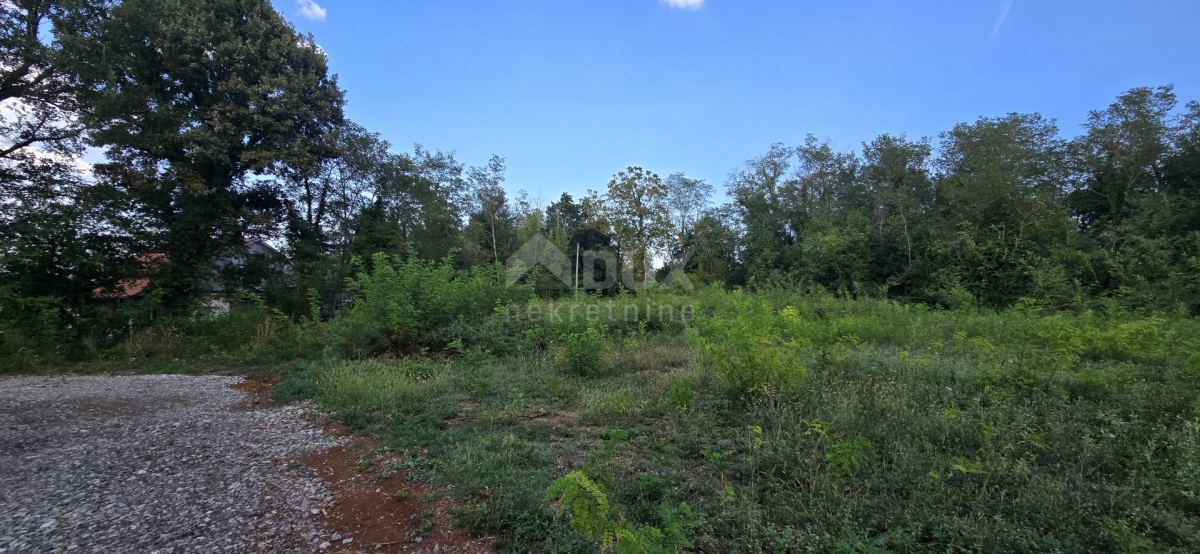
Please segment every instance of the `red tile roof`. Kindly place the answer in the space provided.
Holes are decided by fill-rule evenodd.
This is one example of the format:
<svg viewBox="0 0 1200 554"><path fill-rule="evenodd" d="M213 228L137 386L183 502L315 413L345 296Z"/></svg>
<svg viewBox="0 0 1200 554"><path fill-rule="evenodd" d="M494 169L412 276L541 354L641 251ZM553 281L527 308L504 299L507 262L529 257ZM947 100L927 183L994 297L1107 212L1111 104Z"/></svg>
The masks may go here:
<svg viewBox="0 0 1200 554"><path fill-rule="evenodd" d="M103 287L98 287L93 290L93 297L110 299L131 298L141 294L149 285L150 281L146 278L128 278L117 281L115 289L110 290ZM154 262L166 259L166 255L161 253L152 253L138 256L135 258L144 265L150 262Z"/></svg>

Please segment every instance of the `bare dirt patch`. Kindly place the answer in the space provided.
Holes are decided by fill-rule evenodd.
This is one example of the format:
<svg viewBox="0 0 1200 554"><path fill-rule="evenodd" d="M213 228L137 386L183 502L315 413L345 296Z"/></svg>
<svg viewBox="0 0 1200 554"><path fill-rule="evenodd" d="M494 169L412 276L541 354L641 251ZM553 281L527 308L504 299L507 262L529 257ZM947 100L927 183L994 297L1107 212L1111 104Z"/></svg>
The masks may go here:
<svg viewBox="0 0 1200 554"><path fill-rule="evenodd" d="M324 487L332 497L315 509L323 529L316 548L330 552L411 553L490 553L489 540L474 538L463 530L453 528L451 514L456 507L444 490L439 490L425 483L408 481L409 468L402 456L388 451L379 441L369 437L350 434L344 426L336 422L326 422L322 428L322 435L341 438L336 446L310 452L301 457L301 461L322 480ZM269 404L270 391L281 379L275 378L265 380L251 379L235 384L234 388L254 395L245 407L252 408Z"/></svg>
<svg viewBox="0 0 1200 554"><path fill-rule="evenodd" d="M407 480L408 470L403 458L382 448L378 441L365 437L351 435L345 444L307 455L305 459L306 464L324 478L334 498L320 508L332 551L395 553L421 552L456 553L492 553L486 540L473 538L463 530L452 528L451 512L456 508L445 493L427 484ZM341 434L345 431L335 424L325 428L333 434ZM353 539L349 544L342 544L347 539Z"/></svg>

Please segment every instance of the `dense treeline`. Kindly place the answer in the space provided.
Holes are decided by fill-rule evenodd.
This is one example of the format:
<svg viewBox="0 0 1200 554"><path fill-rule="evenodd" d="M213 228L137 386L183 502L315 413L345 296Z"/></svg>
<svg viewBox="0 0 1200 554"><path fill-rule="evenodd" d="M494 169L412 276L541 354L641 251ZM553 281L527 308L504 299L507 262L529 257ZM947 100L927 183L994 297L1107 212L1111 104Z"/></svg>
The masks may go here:
<svg viewBox="0 0 1200 554"><path fill-rule="evenodd" d="M728 203L715 206L712 185L677 173L664 178L638 166L622 170L600 191L546 203L506 195L504 158L469 168L444 151L396 152L383 138L343 117L344 95L314 39L297 33L266 0L16 0L0 6L0 141L0 322L5 350L106 346L155 318L193 314L215 291L254 290L262 303L291 316L331 313L346 297L346 279L373 266L372 255L382 251L402 260L447 260L460 270L502 262L538 232L564 250L607 250L629 267L684 266L694 282L749 287L780 285L822 288L839 295L882 297L954 307L1006 307L1025 297L1052 308L1071 309L1107 302L1154 310L1200 310L1200 103L1180 104L1170 87L1133 89L1091 115L1077 138L1064 137L1053 121L1036 114L1012 114L960 124L933 140L883 134L856 152L839 151L810 135L800 146L775 145L731 174L726 183ZM243 255L252 236L279 246L287 262ZM105 161L88 167L76 160L89 147L104 154ZM247 263L214 265L214 259L240 255ZM128 299L132 281L148 285Z"/></svg>
<svg viewBox="0 0 1200 554"><path fill-rule="evenodd" d="M1197 234L1196 142L1200 106L1192 102L1181 115L1170 87L1131 90L1106 109L1091 113L1082 136L1064 140L1054 123L1037 115L1012 114L959 125L940 135L936 147L929 141L884 135L864 145L861 155L837 152L811 137L796 149L777 146L732 176L733 220L742 231L735 255L747 280L813 283L840 292L884 292L901 298L952 305L975 302L990 307L1006 307L1021 298L1033 298L1057 307L1079 306L1098 298L1116 298L1146 307L1197 309Z"/></svg>

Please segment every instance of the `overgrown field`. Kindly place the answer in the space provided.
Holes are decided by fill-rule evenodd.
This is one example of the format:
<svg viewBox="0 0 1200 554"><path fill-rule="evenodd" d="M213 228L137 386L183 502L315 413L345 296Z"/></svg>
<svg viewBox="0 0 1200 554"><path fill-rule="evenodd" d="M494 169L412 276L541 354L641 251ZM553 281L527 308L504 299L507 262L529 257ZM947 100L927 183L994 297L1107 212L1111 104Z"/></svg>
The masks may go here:
<svg viewBox="0 0 1200 554"><path fill-rule="evenodd" d="M458 521L475 533L499 536L500 551L570 551L669 552L684 548L705 552L894 551L1194 551L1200 547L1200 328L1192 319L1108 311L1047 315L1028 303L1004 312L947 311L780 291L754 294L707 289L683 296L660 293L548 305L535 301L472 323L455 322L446 354L360 360L332 358L298 364L277 391L281 399L311 398L355 428L378 435L410 461L415 477L447 486L463 505ZM694 308L694 319L659 320L662 305ZM637 317L624 317L629 306L638 306Z"/></svg>
<svg viewBox="0 0 1200 554"><path fill-rule="evenodd" d="M527 286L508 286L487 268L462 272L437 263L376 257L371 270L350 281L356 304L346 317L325 322L313 314L293 320L261 304L245 304L225 316L160 319L78 365L50 365L31 350L13 349L5 369L184 371L234 370L280 374L279 400L312 399L354 429L378 436L405 458L413 478L441 485L462 507L456 521L476 534L494 536L502 552L701 552L1200 551L1200 322L1180 314L1141 313L1103 302L1088 310L1052 313L1027 300L1001 312L972 308L948 310L875 299L839 299L818 291L762 289L752 293L714 287L544 300ZM363 467L383 475L400 467Z"/></svg>

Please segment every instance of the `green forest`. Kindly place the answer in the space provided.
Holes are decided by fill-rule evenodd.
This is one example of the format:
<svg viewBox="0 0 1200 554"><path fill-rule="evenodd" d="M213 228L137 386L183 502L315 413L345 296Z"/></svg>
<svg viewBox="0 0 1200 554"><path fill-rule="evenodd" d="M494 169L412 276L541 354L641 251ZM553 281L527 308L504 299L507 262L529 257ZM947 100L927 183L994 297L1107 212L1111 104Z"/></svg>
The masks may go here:
<svg viewBox="0 0 1200 554"><path fill-rule="evenodd" d="M12 0L0 11L0 373L228 372L279 377L278 402L306 399L409 457L414 476L453 492L457 523L503 552L994 552L1195 551L1200 548L1200 230L1200 103L1177 98L1170 84L1131 89L1089 113L1082 129L1064 129L1038 113L996 114L956 125L933 138L886 134L848 150L809 134L801 144L772 144L716 184L687 177L686 168L643 168L635 158L585 195L540 199L512 192L501 155L471 166L445 151L398 147L344 116L345 95L314 37L299 34L266 0ZM577 287L541 266L516 274L509 260L538 235L568 256L567 272L595 286Z"/></svg>

